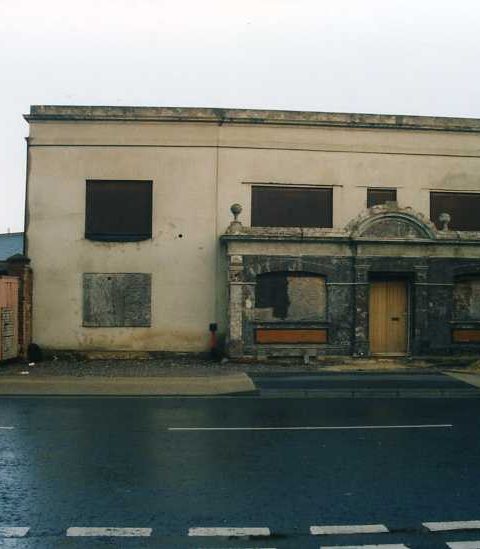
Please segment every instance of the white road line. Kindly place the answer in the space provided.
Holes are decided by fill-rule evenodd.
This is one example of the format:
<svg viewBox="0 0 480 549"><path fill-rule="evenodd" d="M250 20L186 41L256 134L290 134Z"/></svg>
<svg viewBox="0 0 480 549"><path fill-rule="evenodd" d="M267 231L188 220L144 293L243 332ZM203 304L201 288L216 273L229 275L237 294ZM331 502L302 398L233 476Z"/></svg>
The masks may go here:
<svg viewBox="0 0 480 549"><path fill-rule="evenodd" d="M368 524L364 525L338 525L316 526L310 526L310 533L314 535L349 534L372 533L382 533L389 532L386 526L379 524Z"/></svg>
<svg viewBox="0 0 480 549"><path fill-rule="evenodd" d="M321 549L408 549L408 546L401 544L382 544L378 545L360 545L346 546L342 545L332 546L322 546Z"/></svg>
<svg viewBox="0 0 480 549"><path fill-rule="evenodd" d="M446 541L447 544L450 549L480 549L480 541Z"/></svg>
<svg viewBox="0 0 480 549"><path fill-rule="evenodd" d="M106 527L71 527L66 530L66 535L70 537L147 537L151 536L152 530L151 528L128 528Z"/></svg>
<svg viewBox="0 0 480 549"><path fill-rule="evenodd" d="M286 427L169 427L167 431L299 431L303 430L307 431L314 430L356 430L389 429L417 429L440 428L452 428L454 424L424 424L422 425L373 425L351 426L308 426Z"/></svg>
<svg viewBox="0 0 480 549"><path fill-rule="evenodd" d="M422 525L431 531L444 531L463 530L480 529L480 520L473 520L471 521L464 521L442 522L424 522Z"/></svg>
<svg viewBox="0 0 480 549"><path fill-rule="evenodd" d="M452 549L480 549L480 541L465 541L463 542L448 542L445 544Z"/></svg>
<svg viewBox="0 0 480 549"><path fill-rule="evenodd" d="M15 428L12 426L0 426L0 430L12 430Z"/></svg>
<svg viewBox="0 0 480 549"><path fill-rule="evenodd" d="M28 532L31 529L28 527L0 527L0 538L19 537L25 537Z"/></svg>
<svg viewBox="0 0 480 549"><path fill-rule="evenodd" d="M197 527L195 528L189 528L188 533L189 536L216 536L231 537L254 536L270 536L270 529L263 527L224 527Z"/></svg>

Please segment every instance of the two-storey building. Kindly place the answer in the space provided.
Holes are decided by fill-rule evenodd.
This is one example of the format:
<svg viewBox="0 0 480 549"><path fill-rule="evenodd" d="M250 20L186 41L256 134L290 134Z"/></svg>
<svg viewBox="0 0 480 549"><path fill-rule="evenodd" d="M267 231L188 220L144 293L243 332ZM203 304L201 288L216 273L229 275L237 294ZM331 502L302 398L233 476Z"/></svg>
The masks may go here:
<svg viewBox="0 0 480 549"><path fill-rule="evenodd" d="M274 111L179 108L33 106L29 115L26 247L34 272L33 338L42 347L68 350L207 351L213 323L230 356L312 355L427 355L464 354L480 351L480 120L426 117Z"/></svg>

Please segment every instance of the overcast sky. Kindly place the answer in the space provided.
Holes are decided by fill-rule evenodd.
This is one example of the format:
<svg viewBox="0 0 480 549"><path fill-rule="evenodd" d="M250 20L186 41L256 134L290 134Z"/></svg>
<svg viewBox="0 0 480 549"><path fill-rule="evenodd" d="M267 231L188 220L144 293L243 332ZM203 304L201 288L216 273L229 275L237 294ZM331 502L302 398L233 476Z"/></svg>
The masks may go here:
<svg viewBox="0 0 480 549"><path fill-rule="evenodd" d="M59 0L0 0L0 232L23 230L23 222L27 123L22 118L32 104L185 106L280 109L480 117L480 1L474 0Z"/></svg>

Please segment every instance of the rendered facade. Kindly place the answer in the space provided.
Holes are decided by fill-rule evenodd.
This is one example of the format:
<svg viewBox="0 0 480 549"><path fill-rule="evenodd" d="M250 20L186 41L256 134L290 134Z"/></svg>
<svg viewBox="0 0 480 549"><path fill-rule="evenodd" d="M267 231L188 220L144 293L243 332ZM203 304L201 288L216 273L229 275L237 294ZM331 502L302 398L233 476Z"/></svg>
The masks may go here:
<svg viewBox="0 0 480 549"><path fill-rule="evenodd" d="M299 112L205 109L33 106L29 115L26 248L34 273L33 304L33 341L46 348L67 350L166 351L202 352L209 349L212 324L229 355L239 357L350 355L435 355L479 353L480 349L480 120L443 118Z"/></svg>

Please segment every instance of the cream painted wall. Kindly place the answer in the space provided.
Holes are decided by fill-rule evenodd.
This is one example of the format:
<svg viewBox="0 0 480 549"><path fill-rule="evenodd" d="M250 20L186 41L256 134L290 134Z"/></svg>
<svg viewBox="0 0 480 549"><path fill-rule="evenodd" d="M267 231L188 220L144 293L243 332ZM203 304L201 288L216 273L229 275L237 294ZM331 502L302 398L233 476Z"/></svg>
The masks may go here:
<svg viewBox="0 0 480 549"><path fill-rule="evenodd" d="M480 158L461 158L442 156L433 157L396 154L372 154L330 152L236 149L222 149L219 158L219 226L226 226L229 220L229 204L240 202L244 208L241 218L245 224L250 225L251 196L251 186L243 182L297 184L334 186L334 200L333 223L335 228L343 228L353 218L360 214L366 207L367 187L380 187L397 188L397 197L401 207L409 206L429 217L429 191L433 189L480 191Z"/></svg>
<svg viewBox="0 0 480 549"><path fill-rule="evenodd" d="M34 338L39 344L54 348L176 350L196 350L207 347L209 334L207 325L215 320L215 268L216 264L215 211L215 155L213 150L197 149L50 148L31 148L31 175L29 183L29 206L28 249L34 271ZM92 242L84 239L85 199L85 180L90 178L121 179L153 179L153 240L134 243L108 243ZM82 328L82 276L83 272L152 272L152 328Z"/></svg>
<svg viewBox="0 0 480 549"><path fill-rule="evenodd" d="M353 129L292 126L237 125L205 123L136 122L32 122L30 137L30 171L28 185L28 251L34 271L34 340L43 346L60 349L148 350L199 351L208 349L209 322L218 322L222 332L225 325L226 276L224 260L218 238L231 222L230 205L238 201L244 209L240 218L247 226L250 222L251 183L266 183L334 186L334 227L341 228L366 209L366 187L396 187L400 206L409 206L429 216L429 190L480 191L480 139L477 134L422 131ZM137 243L97 243L84 240L85 198L85 179L153 179L153 240ZM152 272L152 328L82 328L82 276L83 272Z"/></svg>

